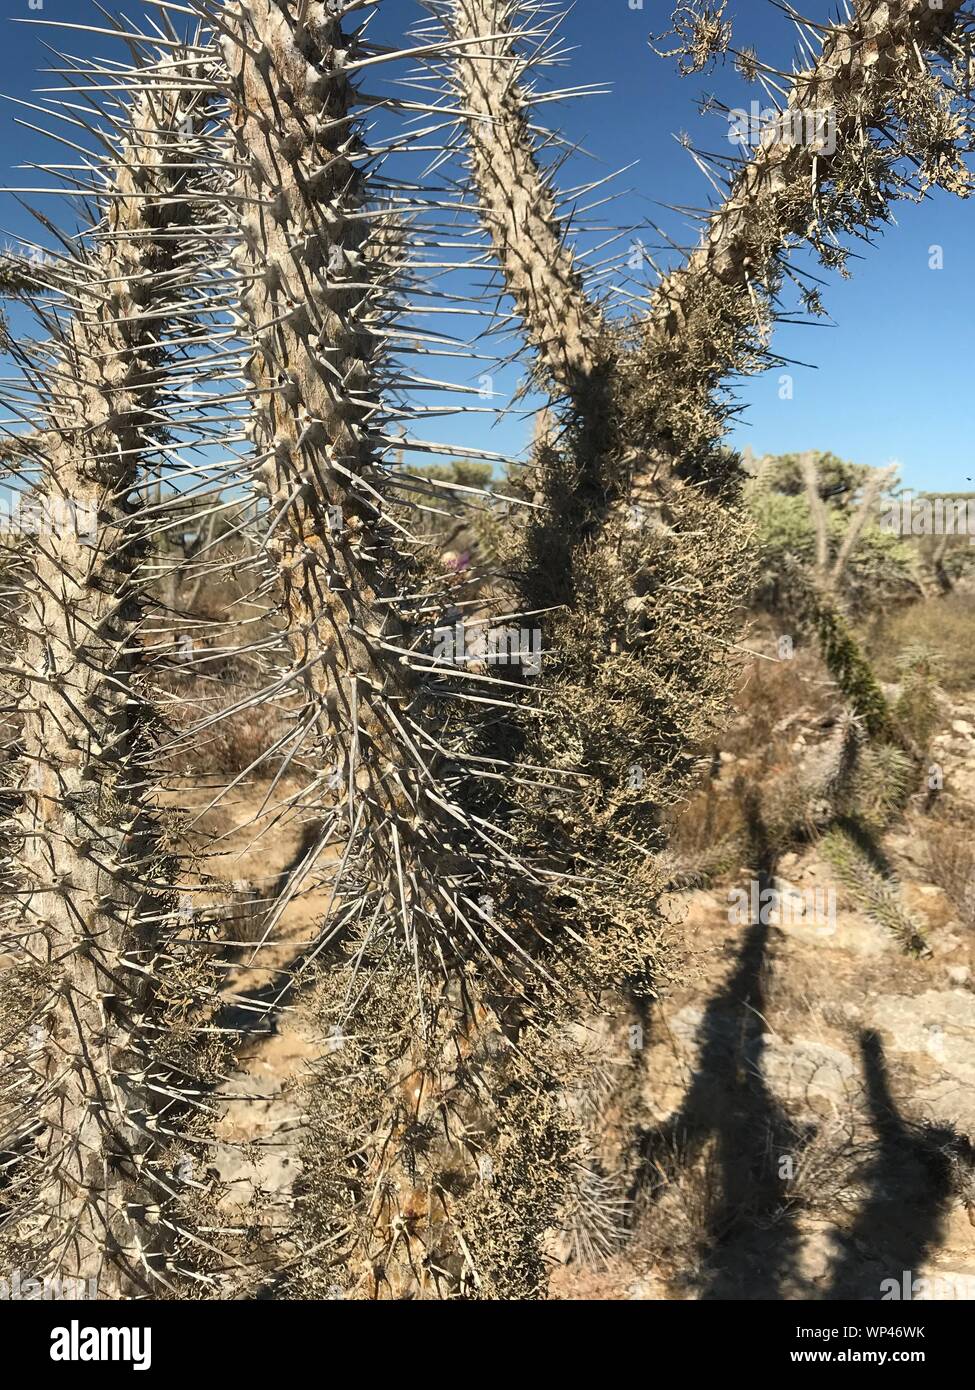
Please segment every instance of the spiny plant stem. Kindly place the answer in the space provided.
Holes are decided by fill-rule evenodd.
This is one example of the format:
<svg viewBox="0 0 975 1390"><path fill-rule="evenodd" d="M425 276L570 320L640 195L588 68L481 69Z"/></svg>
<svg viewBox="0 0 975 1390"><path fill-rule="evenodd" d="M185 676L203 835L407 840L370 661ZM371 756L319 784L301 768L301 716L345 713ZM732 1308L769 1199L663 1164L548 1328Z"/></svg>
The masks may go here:
<svg viewBox="0 0 975 1390"><path fill-rule="evenodd" d="M949 62L949 41L964 0L945 0L934 7L928 0L863 0L850 20L823 30L820 50L808 67L794 75L781 116L783 130L805 132L801 138L766 139L728 183L727 196L706 215L699 243L680 267L663 276L652 298L642 335L641 356L656 363L660 375L684 383L671 403L662 402L657 423L671 461L694 472L694 423L708 414L703 402L732 370L741 370L744 356L760 366L775 313L775 299L788 269L784 258L791 245L807 241L829 268L845 266L841 234L866 235L887 216L887 204L897 196L911 195L914 172L922 189L933 182L960 194L968 189L968 175L951 131L960 136L964 119L953 109L949 85L933 70L937 61ZM634 489L640 493L661 464L648 458L648 466L635 472ZM813 312L822 312L816 291L802 295ZM908 175L896 168L901 157L909 164ZM739 59L741 71L748 73L751 61Z"/></svg>
<svg viewBox="0 0 975 1390"><path fill-rule="evenodd" d="M16 931L42 991L45 1035L34 1056L36 1152L26 1156L28 1195L14 1230L46 1271L97 1282L101 1297L122 1297L166 1281L159 1215L166 1196L150 1175L164 1075L154 1071L153 999L171 876L148 768L157 725L140 650L143 609L138 573L143 551L130 493L158 430L154 411L163 394L167 308L179 298L181 242L191 218L186 167L190 133L201 101L166 77L141 74L132 103L129 132L116 158L106 161L112 184L75 278L64 284L75 306L66 332L51 343L53 383L42 399L47 418L37 452L48 524L37 541L24 606L22 764L27 774L15 826Z"/></svg>
<svg viewBox="0 0 975 1390"><path fill-rule="evenodd" d="M235 36L225 46L234 84L234 125L242 177L244 309L254 350L247 370L254 388L256 450L270 515L282 518L270 546L279 567L292 649L319 721L321 763L336 768L332 812L341 815L342 861L323 938L332 943L323 988L330 1023L355 1039L338 1049L321 1139L329 1157L306 1201L313 1219L348 1223L343 1275L348 1293L376 1297L440 1296L478 1283L478 1234L464 1214L478 1181L480 1158L500 1124L484 1117L492 1099L473 1054L501 1031L480 971L510 992L513 966L525 970L538 927L508 910L494 919L479 903L489 891L500 903L540 878L498 847L493 816L501 815L510 751L484 742L480 727L504 729L504 702L527 698L516 667L505 691L458 678L430 655L430 633L447 625L450 596L432 558L407 528L409 513L390 486L376 429L384 408L376 333L384 301L383 266L368 245L366 152L351 116L358 98L345 68L358 47L333 10L311 5L301 26L278 0L250 0L235 10ZM373 1059L368 1020L379 1015L390 1038L368 1111L357 1107L358 1047ZM506 1271L498 1260L497 1287L538 1292L541 1264L537 1254ZM535 1248L548 1208L538 1201L519 1239ZM501 709L501 718L460 703L469 694ZM340 947L357 941L351 968ZM395 261L397 238L384 238Z"/></svg>
<svg viewBox="0 0 975 1390"><path fill-rule="evenodd" d="M480 210L504 275L504 281L552 383L569 397L582 415L589 409L600 358L600 318L584 289L557 213L552 189L537 160L518 78L524 65L517 48L522 39L516 20L527 9L520 0L454 0L436 7L452 40L467 40L467 45L453 50L454 79L465 116L471 172L480 197Z"/></svg>

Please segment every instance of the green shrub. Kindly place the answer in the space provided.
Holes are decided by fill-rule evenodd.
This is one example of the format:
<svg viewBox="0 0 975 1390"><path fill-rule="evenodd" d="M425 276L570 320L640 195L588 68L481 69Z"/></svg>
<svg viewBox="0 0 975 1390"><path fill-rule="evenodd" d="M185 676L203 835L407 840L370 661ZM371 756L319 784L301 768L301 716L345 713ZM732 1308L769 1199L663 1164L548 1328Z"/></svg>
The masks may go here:
<svg viewBox="0 0 975 1390"><path fill-rule="evenodd" d="M756 526L756 539L761 553L761 570L756 600L763 607L777 609L783 604L785 588L784 572L790 559L810 568L815 560L815 534L806 496L763 490L752 498L751 510ZM914 561L910 545L894 534L883 530L874 520L864 527L844 572L842 593L854 612L863 613L889 602L916 594L917 586L912 576ZM835 555L850 524L851 514L845 507L831 506L827 511L831 553Z"/></svg>

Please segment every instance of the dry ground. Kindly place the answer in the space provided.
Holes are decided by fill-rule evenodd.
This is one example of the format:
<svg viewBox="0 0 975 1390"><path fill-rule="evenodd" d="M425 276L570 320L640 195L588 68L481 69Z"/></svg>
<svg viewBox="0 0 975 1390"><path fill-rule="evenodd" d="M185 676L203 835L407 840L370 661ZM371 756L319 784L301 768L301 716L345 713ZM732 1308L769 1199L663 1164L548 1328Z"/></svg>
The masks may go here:
<svg viewBox="0 0 975 1390"><path fill-rule="evenodd" d="M596 1268L553 1262L550 1296L557 1299L830 1298L880 1299L885 1279L941 1278L937 1297L975 1294L975 1182L969 1138L975 1134L975 927L958 895L932 881L932 859L943 867L945 822L916 797L908 814L882 842L906 904L928 931L930 956L916 960L840 886L834 930L804 919L740 925L729 920L729 888L748 879L747 866L734 867L708 888L676 894L670 905L689 953L687 977L652 1009L641 1044L642 1122L620 1159L629 1201L625 1240L617 1255ZM247 1047L221 1095L215 1168L230 1186L230 1202L257 1200L269 1237L285 1223L299 1164L300 1088L313 1058L327 1045L303 1014L300 986L262 1037ZM239 898L259 899L306 850L302 825L267 825L264 837L252 840L264 790L251 786L207 815L205 830L220 837L202 867L223 885L236 881ZM242 948L225 986L228 1011L274 996L279 975L312 936L327 899L320 884L292 904L255 960ZM944 699L932 751L944 768L947 804L975 806L975 695ZM834 873L812 843L778 860L778 886L787 894L835 884ZM814 738L823 713L814 700L803 730L786 715L784 736L796 746ZM741 755L724 749L718 776L733 778ZM261 936L259 908L242 933Z"/></svg>

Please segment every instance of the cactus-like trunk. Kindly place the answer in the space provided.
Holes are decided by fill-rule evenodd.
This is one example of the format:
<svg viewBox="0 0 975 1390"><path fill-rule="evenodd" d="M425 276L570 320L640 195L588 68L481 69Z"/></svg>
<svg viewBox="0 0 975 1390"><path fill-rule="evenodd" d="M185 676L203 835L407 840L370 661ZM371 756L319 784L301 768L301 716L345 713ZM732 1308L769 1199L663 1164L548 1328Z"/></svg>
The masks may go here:
<svg viewBox="0 0 975 1390"><path fill-rule="evenodd" d="M600 315L587 297L557 213L553 190L538 161L518 78L524 65L519 53L518 14L524 7L519 0L454 0L441 9L446 31L457 47L452 51L454 82L466 121L470 170L479 195L479 209L503 272L505 288L512 297L531 341L551 382L584 413L598 406L594 397L601 360Z"/></svg>
<svg viewBox="0 0 975 1390"><path fill-rule="evenodd" d="M500 956L526 960L533 931L514 941L508 920L491 921L480 900L533 877L495 837L507 756L483 741L487 718L463 700L471 694L490 712L497 686L464 676L431 652L431 634L455 623L438 557L408 533L410 514L382 465L380 328L384 299L382 259L371 245L367 159L353 117L358 98L347 68L360 52L332 6L307 5L299 22L280 0L248 0L235 8L235 32L223 45L233 78L242 221L242 302L254 350L247 369L253 390L259 486L275 524L269 542L285 597L295 673L318 717L319 757L334 790L322 809L338 823L344 858L325 931L333 941L360 934L359 979L337 960L327 973L327 1018L348 1042L337 1049L321 1122L326 1161L308 1183L304 1204L332 1233L345 1228L342 1282L350 1296L441 1297L476 1288L480 1255L468 1211L499 1125L487 1116L493 1099L472 1056L502 1032L480 969L491 975ZM522 1242L536 1249L546 1204L521 1217ZM359 1092L361 1047L379 1081L366 1106ZM520 1291L538 1292L541 1262L523 1258ZM512 1291L501 1256L494 1287ZM520 689L516 669L497 706ZM370 1053L374 1017L382 1057Z"/></svg>
<svg viewBox="0 0 975 1390"><path fill-rule="evenodd" d="M587 543L622 494L618 403L615 399L617 341L607 328L598 305L589 298L574 259L567 228L558 215L555 189L537 154L522 79L532 62L524 56L526 30L537 47L531 9L518 0L427 0L451 45L447 79L465 123L467 162L479 216L490 239L507 293L512 297L544 384L555 400L566 402L573 435L571 457L555 458L550 447L536 449L536 499L547 504L537 554L562 541L557 556L550 553L544 562L556 580L540 602L560 602L571 587L575 546Z"/></svg>
<svg viewBox="0 0 975 1390"><path fill-rule="evenodd" d="M274 525L267 541L284 593L296 677L319 714L320 755L331 774L337 807L361 857L355 873L365 885L367 912L378 910L384 919L417 918L439 932L450 913L437 904L438 855L465 833L460 802L439 783L444 754L430 736L445 720L432 676L431 633L448 623L449 594L429 552L408 530L409 512L382 463L381 332L385 303L384 266L369 247L370 208L363 166L369 160L352 118L358 98L344 68L355 48L332 8L309 5L300 24L280 0L250 0L238 7L239 43L226 42L235 85L234 130L243 177L238 189L244 244L238 251L243 307L253 349L246 370L253 389L257 486ZM437 957L422 926L415 942L425 959ZM475 881L483 881L483 870L467 870Z"/></svg>
<svg viewBox="0 0 975 1390"><path fill-rule="evenodd" d="M899 0L862 0L850 19L823 30L820 50L805 69L794 75L780 118L782 138L766 138L731 181L726 197L707 216L697 249L656 287L642 333L640 357L677 390L655 404L664 454L635 469L634 490L638 493L657 469L690 460L688 444L716 386L748 361L760 366L789 247L806 241L831 268L844 262L840 238L850 231L870 232L884 220L888 202L911 189L895 166L902 157L919 172L922 185L933 183L964 193L968 177L946 131L962 129L960 115L948 111L944 87L928 64L939 55L950 60L949 38L964 0ZM810 296L810 307L818 310L818 297Z"/></svg>
<svg viewBox="0 0 975 1390"><path fill-rule="evenodd" d="M140 652L142 608L138 571L143 552L133 491L142 461L159 433L154 411L162 396L167 318L180 297L188 219L185 128L199 99L171 77L135 79L130 131L108 171L112 179L103 217L63 287L74 299L66 333L54 338L45 379L41 485L43 516L24 606L23 805L16 822L17 936L42 990L45 1031L34 1047L36 1149L25 1156L27 1196L14 1220L16 1239L34 1252L43 1271L97 1282L100 1297L124 1297L160 1278L159 1191L148 1178L147 1158L159 1138L154 1117L151 1000L160 967L160 928L167 909L167 865L154 798L151 765L155 720Z"/></svg>
<svg viewBox="0 0 975 1390"><path fill-rule="evenodd" d="M303 27L278 0L249 0L238 8L239 44L228 58L236 81L235 135L239 162L246 171L240 186L243 238L238 262L244 278L243 305L254 348L248 367L255 403L254 442L259 460L258 485L277 524L267 546L280 571L295 661L303 682L320 707L332 749L342 761L339 781L353 794L355 774L371 779L360 807L365 818L381 817L387 798L404 806L417 795L410 768L383 765L402 744L391 712L407 704L417 681L392 648L404 630L394 603L397 575L386 562L399 548L376 455L375 331L381 314L375 268L364 256L368 230L361 148L350 119L355 95L340 65L349 48L338 19L320 5L308 6ZM373 752L352 771L350 758L356 743Z"/></svg>

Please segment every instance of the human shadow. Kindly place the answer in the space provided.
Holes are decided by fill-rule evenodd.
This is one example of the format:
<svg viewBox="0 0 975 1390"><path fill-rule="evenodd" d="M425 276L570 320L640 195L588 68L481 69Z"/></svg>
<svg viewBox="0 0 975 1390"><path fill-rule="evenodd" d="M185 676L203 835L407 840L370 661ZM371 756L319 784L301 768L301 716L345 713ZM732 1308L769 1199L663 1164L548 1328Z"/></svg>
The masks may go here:
<svg viewBox="0 0 975 1390"><path fill-rule="evenodd" d="M859 1176L866 1194L853 1225L838 1237L843 1250L833 1269L827 1299L881 1299L883 1280L894 1279L902 1290L905 1272L912 1281L944 1233L945 1220L953 1197L956 1173L973 1169L975 1152L969 1140L948 1126L915 1123L902 1118L891 1091L888 1069L881 1037L869 1029L861 1034L860 1042L868 1110L876 1141L870 1158Z"/></svg>
<svg viewBox="0 0 975 1390"><path fill-rule="evenodd" d="M710 1145L715 1181L707 1199L699 1242L701 1262L695 1280L698 1296L709 1299L776 1299L795 1267L800 1235L786 1200L784 1182L795 1170L812 1132L799 1129L787 1116L763 1077L766 958L770 931L766 892L772 885L775 856L754 797L745 806L760 905L748 927L731 977L708 1003L695 1037L700 1049L695 1071L679 1111L661 1126L642 1132L637 1141L638 1161L630 1192L636 1214L646 1214L665 1193L677 1164L686 1172ZM755 1263L755 1231L764 1229L767 1234ZM742 1240L748 1238L750 1257L743 1260Z"/></svg>
<svg viewBox="0 0 975 1390"><path fill-rule="evenodd" d="M860 1205L849 1227L833 1231L839 1248L825 1292L804 1282L799 1268L800 1234L785 1183L798 1169L816 1126L798 1127L786 1114L763 1077L765 990L763 981L769 929L760 912L748 928L731 977L708 1003L695 1037L700 1049L696 1068L679 1111L661 1126L641 1132L637 1144L638 1162L630 1193L637 1215L646 1218L678 1177L700 1162L708 1145L714 1173L697 1238L699 1259L693 1280L694 1291L702 1299L880 1299L893 1279L904 1297L905 1276L913 1281L943 1237L946 1218L955 1194L975 1191L975 1145L951 1127L903 1119L893 1095L882 1042L877 1032L864 1031L860 1039L867 1115L874 1137L851 1189ZM757 880L763 888L771 878L766 866Z"/></svg>

